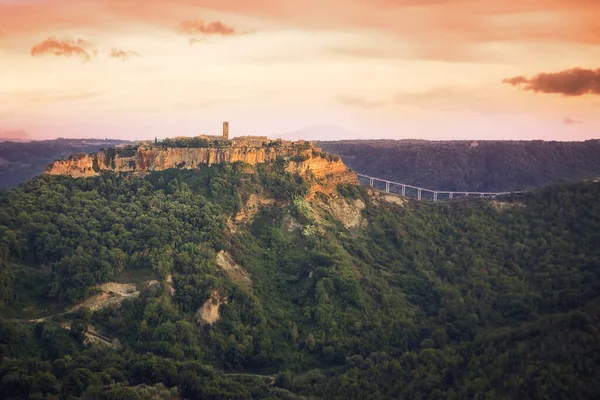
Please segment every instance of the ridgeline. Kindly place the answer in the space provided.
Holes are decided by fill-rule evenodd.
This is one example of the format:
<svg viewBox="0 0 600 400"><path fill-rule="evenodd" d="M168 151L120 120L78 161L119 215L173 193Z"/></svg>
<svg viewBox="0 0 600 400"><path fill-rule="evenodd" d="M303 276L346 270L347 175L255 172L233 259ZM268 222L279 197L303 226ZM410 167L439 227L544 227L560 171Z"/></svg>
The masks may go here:
<svg viewBox="0 0 600 400"><path fill-rule="evenodd" d="M442 191L496 192L530 190L562 180L573 181L600 177L600 140L590 140L583 142L507 141L444 141L406 140L355 140L353 141L326 141L318 142L318 146L330 153L339 155L347 165L358 173L401 183Z"/></svg>

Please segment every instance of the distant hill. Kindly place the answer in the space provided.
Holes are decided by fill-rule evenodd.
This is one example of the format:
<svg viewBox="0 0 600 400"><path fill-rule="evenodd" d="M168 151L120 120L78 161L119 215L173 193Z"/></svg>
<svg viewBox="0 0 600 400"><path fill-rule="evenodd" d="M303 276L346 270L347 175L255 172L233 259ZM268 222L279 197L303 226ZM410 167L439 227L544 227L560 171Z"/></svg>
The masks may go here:
<svg viewBox="0 0 600 400"><path fill-rule="evenodd" d="M31 137L26 131L22 130L4 130L0 129L0 142L8 141L19 142L27 142L31 141Z"/></svg>
<svg viewBox="0 0 600 400"><path fill-rule="evenodd" d="M583 142L507 141L443 141L438 142L419 140L354 140L352 141L322 141L317 144L325 151L339 155L347 165L359 173L408 184L439 190L497 191L527 189L541 186L560 180L576 180L600 177L600 140L590 140Z"/></svg>
<svg viewBox="0 0 600 400"><path fill-rule="evenodd" d="M10 141L0 142L0 188L5 189L11 188L26 180L42 173L47 165L57 159L66 157L71 154L84 152L86 153L95 152L105 147L110 147L120 143L129 143L123 140L93 139L58 139L53 140L22 142L18 142Z"/></svg>
<svg viewBox="0 0 600 400"><path fill-rule="evenodd" d="M31 141L28 139L24 139L12 137L0 136L0 143L3 142L11 142L26 143Z"/></svg>
<svg viewBox="0 0 600 400"><path fill-rule="evenodd" d="M306 128L284 133L279 133L273 136L287 140L296 140L300 139L307 140L316 141L324 137L331 137L346 138L357 137L356 133L337 126L327 125L318 125L312 126Z"/></svg>

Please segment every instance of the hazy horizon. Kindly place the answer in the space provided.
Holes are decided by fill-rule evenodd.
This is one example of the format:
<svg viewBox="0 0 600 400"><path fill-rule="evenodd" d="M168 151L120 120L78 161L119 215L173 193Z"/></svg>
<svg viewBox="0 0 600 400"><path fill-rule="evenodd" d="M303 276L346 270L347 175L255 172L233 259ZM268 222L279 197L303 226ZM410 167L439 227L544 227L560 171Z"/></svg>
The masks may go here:
<svg viewBox="0 0 600 400"><path fill-rule="evenodd" d="M538 139L534 138L522 139L516 138L512 139L498 138L479 139L475 137L471 138L446 138L434 139L415 137L367 137L356 135L352 132L350 136L346 137L337 137L333 139L321 139L321 135L314 133L312 127L307 129L285 133L268 135L260 134L273 139L280 138L286 140L336 141L369 141L388 140L403 141L418 140L434 142L457 141L478 141L482 142L489 141L536 141L541 140L545 141L572 142L581 142L589 140L600 140L600 135L583 139L574 139L570 138L556 139ZM136 141L172 138L176 136L184 136L191 137L195 135L179 135L131 138L125 138L113 135L107 136L73 136L67 137L63 136L49 137L45 138L29 137L28 135L19 137L11 134L11 131L4 131L0 130L0 142L14 141L15 142L24 142L54 140L62 139L69 140L111 140ZM229 137L233 138L244 135L233 134Z"/></svg>

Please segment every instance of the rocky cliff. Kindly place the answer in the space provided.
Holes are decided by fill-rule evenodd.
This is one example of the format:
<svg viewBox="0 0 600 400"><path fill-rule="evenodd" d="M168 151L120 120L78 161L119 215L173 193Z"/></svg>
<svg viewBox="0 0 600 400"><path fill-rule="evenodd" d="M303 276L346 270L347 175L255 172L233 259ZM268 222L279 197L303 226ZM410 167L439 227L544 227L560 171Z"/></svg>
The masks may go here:
<svg viewBox="0 0 600 400"><path fill-rule="evenodd" d="M91 154L81 154L72 156L68 159L56 161L47 168L46 173L53 175L70 175L76 177L81 177L98 175L102 171L127 172L146 172L166 170L172 168L191 169L229 162L242 161L252 165L260 163L273 161L279 156L295 156L297 152L290 151L294 148L236 148L232 147L216 148L182 148L144 147L140 146L137 150L127 150L121 151L110 149Z"/></svg>
<svg viewBox="0 0 600 400"><path fill-rule="evenodd" d="M339 157L332 157L307 144L303 143L283 146L237 147L207 147L201 148L185 147L141 146L134 148L102 150L96 153L74 155L65 160L58 160L48 166L45 172L50 175L70 175L74 177L88 177L97 175L104 171L136 173L146 173L174 168L181 169L195 169L223 163L243 162L251 165L272 162L279 158L283 158L289 161L287 170L292 173L314 177L313 193L320 190L333 191L338 183L358 183L356 175L347 168Z"/></svg>
<svg viewBox="0 0 600 400"><path fill-rule="evenodd" d="M303 175L311 175L314 179L311 185L308 197L312 197L316 192L321 191L326 193L330 193L334 192L338 184L345 183L358 184L358 179L356 174L350 170L346 166L339 157L333 157L328 154L319 153L316 157L312 152L306 160L300 161L290 161L287 167L287 171L294 174Z"/></svg>

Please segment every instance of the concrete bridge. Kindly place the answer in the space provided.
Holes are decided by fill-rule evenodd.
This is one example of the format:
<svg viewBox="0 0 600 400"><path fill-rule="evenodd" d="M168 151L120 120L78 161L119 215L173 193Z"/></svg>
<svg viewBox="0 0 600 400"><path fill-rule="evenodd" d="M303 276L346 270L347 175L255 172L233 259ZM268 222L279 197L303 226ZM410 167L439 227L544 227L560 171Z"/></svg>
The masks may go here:
<svg viewBox="0 0 600 400"><path fill-rule="evenodd" d="M444 191L434 190L386 180L365 175L357 174L359 178L360 183L385 192L400 195L407 197L413 197L419 200L430 200L435 201L465 197L494 198L498 196L513 194L523 192L484 192Z"/></svg>

